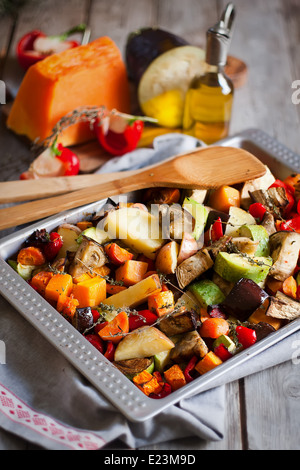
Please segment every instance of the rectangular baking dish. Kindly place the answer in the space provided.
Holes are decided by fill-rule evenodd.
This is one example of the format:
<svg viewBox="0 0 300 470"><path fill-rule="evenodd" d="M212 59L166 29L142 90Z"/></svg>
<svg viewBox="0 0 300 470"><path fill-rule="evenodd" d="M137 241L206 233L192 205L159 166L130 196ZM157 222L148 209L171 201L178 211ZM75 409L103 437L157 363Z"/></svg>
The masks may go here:
<svg viewBox="0 0 300 470"><path fill-rule="evenodd" d="M8 264L5 260L17 252L23 241L37 228L51 230L63 223L76 223L88 214L100 210L107 200L103 200L92 204L56 215L24 228L0 240L0 293L58 350L129 420L135 422L141 422L156 415L171 405L177 403L182 399L213 387L234 368L242 368L242 364L289 335L300 329L300 319L292 322L281 329L271 334L263 340L235 356L228 361L183 387L165 398L158 400L154 400L146 396L100 353L45 300L30 287ZM260 130L250 129L244 132L218 142L218 145L237 147L250 151L266 164L277 177L283 178L294 171L300 172L300 157L296 154ZM131 201L138 200L138 191L125 196ZM112 198L116 201L120 200L121 196Z"/></svg>

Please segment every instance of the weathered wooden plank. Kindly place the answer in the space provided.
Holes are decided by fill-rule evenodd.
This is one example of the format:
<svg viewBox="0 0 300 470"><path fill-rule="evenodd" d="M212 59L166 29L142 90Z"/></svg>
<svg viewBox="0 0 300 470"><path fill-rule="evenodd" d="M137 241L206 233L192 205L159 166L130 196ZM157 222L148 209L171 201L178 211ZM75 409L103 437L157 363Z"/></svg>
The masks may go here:
<svg viewBox="0 0 300 470"><path fill-rule="evenodd" d="M290 361L249 377L245 379L247 427L249 450L300 450L299 433L300 401L300 385L299 364L294 364Z"/></svg>

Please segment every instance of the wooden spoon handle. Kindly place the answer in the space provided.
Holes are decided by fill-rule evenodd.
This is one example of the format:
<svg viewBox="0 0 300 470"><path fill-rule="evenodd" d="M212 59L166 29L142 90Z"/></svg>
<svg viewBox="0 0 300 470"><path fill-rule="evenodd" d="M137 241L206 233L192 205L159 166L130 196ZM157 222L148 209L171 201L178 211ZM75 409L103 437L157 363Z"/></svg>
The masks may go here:
<svg viewBox="0 0 300 470"><path fill-rule="evenodd" d="M101 174L91 174L74 176L43 178L35 180L29 180L1 182L0 185L0 204L29 201L55 196L77 190L87 187L121 178L124 178L137 173L137 171L129 171Z"/></svg>

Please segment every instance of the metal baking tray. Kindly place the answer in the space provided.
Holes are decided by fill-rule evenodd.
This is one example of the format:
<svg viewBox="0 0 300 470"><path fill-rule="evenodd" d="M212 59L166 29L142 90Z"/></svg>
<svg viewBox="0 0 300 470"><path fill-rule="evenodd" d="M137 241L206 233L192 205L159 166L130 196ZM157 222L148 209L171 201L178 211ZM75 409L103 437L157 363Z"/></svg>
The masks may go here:
<svg viewBox="0 0 300 470"><path fill-rule="evenodd" d="M30 287L5 261L17 251L25 239L37 228L51 230L63 222L75 223L82 219L86 214L100 210L106 201L102 200L98 202L45 219L22 229L0 240L0 293L58 350L129 420L135 422L141 422L158 414L171 405L177 403L182 399L213 387L234 368L242 368L242 364L289 335L300 329L300 319L292 322L264 339L250 348L238 354L223 364L162 399L156 400L147 397L99 352L45 300ZM221 141L217 144L241 148L249 151L270 167L271 171L278 177L283 178L293 171L300 172L300 157L268 135L258 129L250 129ZM138 199L138 191L126 196L131 200Z"/></svg>

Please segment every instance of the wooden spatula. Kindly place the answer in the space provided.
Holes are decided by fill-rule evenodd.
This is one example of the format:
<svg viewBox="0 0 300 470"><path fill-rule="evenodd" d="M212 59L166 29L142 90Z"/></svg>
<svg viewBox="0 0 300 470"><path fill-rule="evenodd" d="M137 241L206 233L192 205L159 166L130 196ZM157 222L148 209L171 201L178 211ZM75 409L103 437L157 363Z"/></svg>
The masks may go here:
<svg viewBox="0 0 300 470"><path fill-rule="evenodd" d="M225 184L232 185L263 176L266 170L264 165L255 157L245 150L228 147L216 147L202 148L184 155L181 155L145 170L124 178L115 180L89 187L63 195L35 201L0 210L0 230L37 220L60 212L87 204L111 196L151 187L173 187L195 189L200 188L204 189L215 188Z"/></svg>

